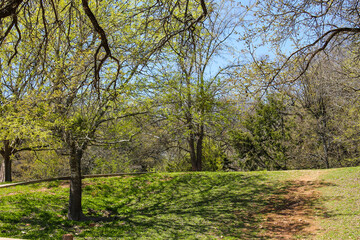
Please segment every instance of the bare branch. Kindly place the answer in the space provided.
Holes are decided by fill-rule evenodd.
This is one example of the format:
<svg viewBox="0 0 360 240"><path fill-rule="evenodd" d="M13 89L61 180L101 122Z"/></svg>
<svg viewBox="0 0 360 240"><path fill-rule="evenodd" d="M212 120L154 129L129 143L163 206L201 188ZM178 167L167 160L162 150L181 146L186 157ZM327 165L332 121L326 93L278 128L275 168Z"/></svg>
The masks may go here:
<svg viewBox="0 0 360 240"><path fill-rule="evenodd" d="M100 71L102 67L102 66L108 58L110 58L116 61L118 65L118 69L120 65L119 60L112 56L107 37L105 32L101 26L99 24L95 16L91 10L88 4L88 0L82 0L82 5L85 12L85 13L91 22L96 32L100 35L101 43L98 47L96 51L94 56L95 72L95 81L94 85L99 89ZM102 48L105 50L105 55L104 57L100 59L100 61L99 65L97 65L97 61L99 53ZM118 71L119 73L119 68Z"/></svg>
<svg viewBox="0 0 360 240"><path fill-rule="evenodd" d="M140 115L148 113L146 110L145 112L141 112L126 114L121 116L115 117L104 119L99 120L95 125L98 126L105 122L112 121L118 119L120 119L130 117Z"/></svg>
<svg viewBox="0 0 360 240"><path fill-rule="evenodd" d="M3 7L0 10L0 19L2 19L16 14L16 12L19 6L23 1L24 0L9 0L7 4Z"/></svg>
<svg viewBox="0 0 360 240"><path fill-rule="evenodd" d="M88 138L86 139L94 146L104 146L117 144L127 142L131 142L136 135L140 133L141 132L135 132L137 133L133 133L129 138L130 139L125 139L114 141L102 141L98 139L94 139Z"/></svg>
<svg viewBox="0 0 360 240"><path fill-rule="evenodd" d="M48 148L50 146L48 145L44 146L40 146L28 147L21 148L19 149L15 149L14 153L25 151L35 151L33 152L40 151L47 151L56 150L58 149Z"/></svg>
<svg viewBox="0 0 360 240"><path fill-rule="evenodd" d="M310 53L305 56L310 56L307 62L305 67L296 78L292 80L292 82L296 81L304 75L304 74L308 69L312 61L316 55L325 50L333 39L340 34L351 33L360 33L360 28L337 28L328 31L314 41L314 42L303 47L294 52L288 57L269 82L268 87L275 79L285 67L290 60L295 56L307 49L315 46L322 41L324 41L324 42L321 47Z"/></svg>
<svg viewBox="0 0 360 240"><path fill-rule="evenodd" d="M14 52L10 58L8 62L8 64L9 66L12 60L16 55L18 53L17 48L21 40L21 32L18 26L17 17L18 16L14 15L15 27L18 33L18 37L19 36L16 43L14 48Z"/></svg>
<svg viewBox="0 0 360 240"><path fill-rule="evenodd" d="M5 36L0 37L0 46L1 46L3 42L10 32L12 30L13 26L15 26L16 21L17 21L16 17L13 17L12 21L10 25L7 29L4 35Z"/></svg>

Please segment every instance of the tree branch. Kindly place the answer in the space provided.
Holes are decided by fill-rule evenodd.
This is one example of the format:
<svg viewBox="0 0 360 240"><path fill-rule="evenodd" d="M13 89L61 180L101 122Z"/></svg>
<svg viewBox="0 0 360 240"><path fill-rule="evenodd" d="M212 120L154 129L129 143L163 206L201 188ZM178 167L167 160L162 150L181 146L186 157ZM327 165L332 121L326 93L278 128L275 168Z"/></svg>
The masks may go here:
<svg viewBox="0 0 360 240"><path fill-rule="evenodd" d="M12 29L15 24L17 20L14 16L10 25L5 32L4 36L0 37L0 46L1 46L3 42Z"/></svg>
<svg viewBox="0 0 360 240"><path fill-rule="evenodd" d="M7 4L3 7L0 10L0 19L2 19L13 15L16 14L17 9L19 6L23 1L24 0L9 0Z"/></svg>
<svg viewBox="0 0 360 240"><path fill-rule="evenodd" d="M148 111L143 112L133 113L123 115L118 117L114 117L105 119L102 119L96 122L95 126L98 126L105 122L106 122L118 119L126 118L128 117L140 115L148 113Z"/></svg>
<svg viewBox="0 0 360 240"><path fill-rule="evenodd" d="M299 79L308 69L309 68L312 61L316 55L325 50L331 41L338 35L344 33L360 33L360 28L348 28L344 27L346 28L338 28L330 30L325 33L317 39L312 43L305 46L294 52L288 57L269 82L267 86L271 86L270 85L285 67L290 60L296 55L311 47L313 47L325 39L325 41L320 48L317 49L313 52L306 55L306 57L310 55L310 56L305 67L297 77L293 80L291 81L293 82Z"/></svg>
<svg viewBox="0 0 360 240"><path fill-rule="evenodd" d="M19 36L17 40L14 48L14 52L10 58L8 62L8 64L9 66L12 60L17 54L18 53L17 48L21 40L22 36L21 37L21 32L18 26L17 17L18 16L14 15L15 27L18 33L18 37Z"/></svg>
<svg viewBox="0 0 360 240"><path fill-rule="evenodd" d="M119 60L112 56L107 37L105 32L101 26L99 24L95 16L91 10L88 4L88 0L82 0L82 5L85 13L91 22L96 32L100 35L101 43L95 52L94 58L95 70L95 80L94 84L99 90L100 71L102 67L102 66L108 58L110 58L116 61L118 65L118 68L120 65ZM98 65L97 62L98 56L102 47L105 51L105 55L104 57L100 59L100 63Z"/></svg>

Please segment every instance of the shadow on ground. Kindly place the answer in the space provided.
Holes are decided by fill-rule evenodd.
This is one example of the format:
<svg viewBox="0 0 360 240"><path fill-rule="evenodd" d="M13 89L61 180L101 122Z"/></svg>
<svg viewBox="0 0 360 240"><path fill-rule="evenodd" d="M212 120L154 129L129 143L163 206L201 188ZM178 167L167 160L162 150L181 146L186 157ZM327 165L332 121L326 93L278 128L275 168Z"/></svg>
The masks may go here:
<svg viewBox="0 0 360 240"><path fill-rule="evenodd" d="M282 195L272 196L268 206L263 210L266 214L264 225L265 230L266 228L265 236L275 239L297 239L303 237L309 237L314 236L319 232L320 228L315 218L319 215L319 212L326 212L321 206L321 202L324 200L317 189L323 187L333 185L333 184L322 181L288 181L286 191Z"/></svg>
<svg viewBox="0 0 360 240"><path fill-rule="evenodd" d="M50 187L45 191L35 191L31 193L0 196L0 236L7 236L20 237L28 239L60 239L62 235L69 232L82 239L103 239L107 238L118 239L265 239L273 238L277 234L282 232L276 224L267 224L269 214L283 214L286 219L286 211L298 210L299 208L312 209L317 200L315 196L304 196L292 199L291 194L304 186L298 182L270 181L264 174L254 175L234 173L186 173L170 175L147 175L124 178L113 178L98 180L90 180L84 186L84 212L87 216L86 220L79 223L66 220L67 189L63 187ZM292 226L286 233L296 234L307 227L307 222L299 222ZM311 187L316 188L326 183L318 182Z"/></svg>

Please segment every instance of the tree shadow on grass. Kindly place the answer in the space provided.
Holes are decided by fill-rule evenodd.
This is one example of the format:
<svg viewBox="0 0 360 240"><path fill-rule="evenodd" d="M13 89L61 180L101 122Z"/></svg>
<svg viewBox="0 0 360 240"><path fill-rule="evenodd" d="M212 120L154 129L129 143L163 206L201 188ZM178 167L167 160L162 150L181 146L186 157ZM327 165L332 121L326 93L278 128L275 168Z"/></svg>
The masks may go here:
<svg viewBox="0 0 360 240"><path fill-rule="evenodd" d="M264 209L264 213L266 213L266 220L263 227L267 230L265 235L274 239L290 239L304 237L308 237L316 235L320 229L320 228L315 219L319 214L319 212L325 212L325 209L321 206L324 199L317 190L317 188L334 185L332 183L321 181L287 181L288 186L285 193L281 194L280 196L272 197L268 206Z"/></svg>
<svg viewBox="0 0 360 240"><path fill-rule="evenodd" d="M22 210L15 216L7 215L0 218L1 222L6 226L13 226L13 229L7 229L3 236L14 236L31 239L54 239L70 232L84 239L152 239L267 239L272 237L264 232L272 230L264 224L267 214L286 209L291 209L293 204L284 198L294 185L290 183L270 181L263 175L251 175L236 173L187 173L170 175L147 175L125 179L105 179L95 184L89 185L84 188L84 211L87 216L83 222L73 222L65 220L67 196L59 199L58 195L51 196L43 195L13 198L13 208ZM316 199L304 199L304 204L312 204ZM296 228L302 229L303 225ZM1 231L5 230L0 226Z"/></svg>
<svg viewBox="0 0 360 240"><path fill-rule="evenodd" d="M119 235L107 235L108 237L131 238L137 239L142 238L185 239L231 238L238 239L265 239L261 227L263 211L270 202L269 196L283 194L287 186L281 183L267 182L264 176L258 175L249 176L238 174L199 174L180 175L154 185L145 181L134 185L138 189L129 189L131 200L123 204L115 204L107 207L111 215L116 215L126 231Z"/></svg>
<svg viewBox="0 0 360 240"><path fill-rule="evenodd" d="M66 210L64 208L65 204L64 199L54 196L47 196L46 193L32 193L28 194L16 194L0 198L0 226L1 236L14 237L20 237L26 239L53 239L56 234L66 233L65 229L70 227L71 225L63 216ZM2 206L7 206L7 210Z"/></svg>

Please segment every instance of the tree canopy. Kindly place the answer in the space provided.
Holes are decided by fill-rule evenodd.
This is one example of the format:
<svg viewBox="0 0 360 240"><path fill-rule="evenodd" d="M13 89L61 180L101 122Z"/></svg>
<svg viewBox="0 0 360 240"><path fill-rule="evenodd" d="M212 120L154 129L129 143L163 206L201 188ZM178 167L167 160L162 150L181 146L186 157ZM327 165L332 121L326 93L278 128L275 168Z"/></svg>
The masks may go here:
<svg viewBox="0 0 360 240"><path fill-rule="evenodd" d="M116 171L231 171L269 169L325 168L360 165L359 108L359 26L358 1L347 0L309 1L268 0L244 3L229 1L181 0L173 1L157 0L127 1L107 0L5 0L0 3L0 152L4 160L0 167L0 180L12 181L12 172L15 180L49 176L32 170L40 165L46 169L63 169L59 173L69 172L71 178L68 218L72 220L84 220L82 201L82 175L90 173L112 173ZM70 162L65 168L65 158Z"/></svg>

